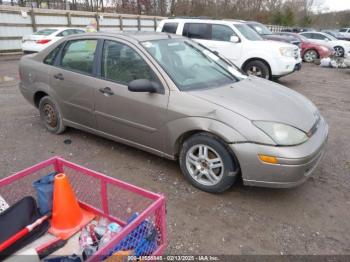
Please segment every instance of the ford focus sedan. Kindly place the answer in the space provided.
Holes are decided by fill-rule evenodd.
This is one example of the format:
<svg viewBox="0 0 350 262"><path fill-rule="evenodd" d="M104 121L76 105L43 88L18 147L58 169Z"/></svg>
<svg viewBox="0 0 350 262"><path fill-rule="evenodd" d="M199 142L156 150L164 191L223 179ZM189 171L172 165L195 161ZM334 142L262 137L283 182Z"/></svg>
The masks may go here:
<svg viewBox="0 0 350 262"><path fill-rule="evenodd" d="M169 159L178 161L183 174L194 186L209 192L222 192L231 187L240 175L246 185L273 187L292 187L303 183L312 173L323 156L328 135L328 125L315 106L307 98L281 85L259 78L246 76L227 60L218 56L199 44L184 37L160 33L131 33L102 33L73 35L61 40L39 53L23 57L20 63L20 89L24 97L39 110L42 123L53 134L62 133L66 127L72 127L132 146Z"/></svg>

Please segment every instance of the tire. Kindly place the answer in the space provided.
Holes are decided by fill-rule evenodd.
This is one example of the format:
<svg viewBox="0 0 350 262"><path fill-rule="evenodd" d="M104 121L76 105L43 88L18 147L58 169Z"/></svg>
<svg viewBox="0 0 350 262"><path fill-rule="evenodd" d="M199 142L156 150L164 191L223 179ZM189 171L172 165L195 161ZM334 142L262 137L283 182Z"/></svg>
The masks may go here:
<svg viewBox="0 0 350 262"><path fill-rule="evenodd" d="M247 73L248 75L252 75L263 78L268 79L270 79L271 78L269 68L264 62L258 60L254 60L249 62L244 66L243 71Z"/></svg>
<svg viewBox="0 0 350 262"><path fill-rule="evenodd" d="M334 49L336 53L336 57L344 57L345 53L345 52L344 48L340 46L336 46L335 48L334 46Z"/></svg>
<svg viewBox="0 0 350 262"><path fill-rule="evenodd" d="M319 55L317 51L312 49L310 49L305 52L303 56L303 60L308 63L312 63L317 59L319 58Z"/></svg>
<svg viewBox="0 0 350 262"><path fill-rule="evenodd" d="M192 136L183 143L179 157L179 162L181 170L185 177L196 187L204 191L212 193L219 193L223 192L232 186L236 180L239 168L237 163L223 143L218 139L216 137L206 133L200 133Z"/></svg>
<svg viewBox="0 0 350 262"><path fill-rule="evenodd" d="M50 132L54 134L60 134L64 132L66 127L64 125L62 120L62 116L59 109L57 105L51 97L47 96L45 96L40 100L39 105L39 110L41 122L46 129Z"/></svg>

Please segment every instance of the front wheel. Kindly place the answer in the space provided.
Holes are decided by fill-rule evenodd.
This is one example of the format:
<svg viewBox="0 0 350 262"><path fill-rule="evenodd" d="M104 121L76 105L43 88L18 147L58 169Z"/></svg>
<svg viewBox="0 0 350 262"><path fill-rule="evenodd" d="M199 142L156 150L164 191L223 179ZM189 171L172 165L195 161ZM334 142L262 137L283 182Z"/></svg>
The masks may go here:
<svg viewBox="0 0 350 262"><path fill-rule="evenodd" d="M247 73L249 75L251 75L267 79L270 79L270 72L268 66L263 62L258 60L254 60L249 62L244 66L243 71Z"/></svg>
<svg viewBox="0 0 350 262"><path fill-rule="evenodd" d="M238 171L238 165L224 144L215 137L205 133L201 133L192 136L183 143L180 153L179 161L182 172L189 181L196 187L204 191L214 193L220 193L232 186L236 179Z"/></svg>

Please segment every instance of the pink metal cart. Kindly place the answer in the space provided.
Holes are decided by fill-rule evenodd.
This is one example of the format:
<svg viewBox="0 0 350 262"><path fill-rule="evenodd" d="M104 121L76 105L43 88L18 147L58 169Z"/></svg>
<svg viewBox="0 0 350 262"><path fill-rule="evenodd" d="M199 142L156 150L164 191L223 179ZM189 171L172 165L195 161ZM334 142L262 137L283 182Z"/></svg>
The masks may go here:
<svg viewBox="0 0 350 262"><path fill-rule="evenodd" d="M60 157L54 157L0 180L0 195L11 205L26 196L31 196L36 197L36 192L32 186L32 182L54 171L66 174L72 186L82 208L93 212L98 215L106 217L113 221L117 222L123 226L123 230L112 239L110 243L99 250L88 261L97 261L102 259L111 254L116 247L120 247L127 243L130 246L135 245L143 239L144 235L142 230L147 230L147 225L151 225L156 231L157 239L151 249L147 250L147 246L143 251L143 255L150 255L155 256L163 254L167 244L166 227L166 217L165 196L151 192L116 179L83 167L68 161ZM127 221L133 214L137 214L132 222L127 223Z"/></svg>

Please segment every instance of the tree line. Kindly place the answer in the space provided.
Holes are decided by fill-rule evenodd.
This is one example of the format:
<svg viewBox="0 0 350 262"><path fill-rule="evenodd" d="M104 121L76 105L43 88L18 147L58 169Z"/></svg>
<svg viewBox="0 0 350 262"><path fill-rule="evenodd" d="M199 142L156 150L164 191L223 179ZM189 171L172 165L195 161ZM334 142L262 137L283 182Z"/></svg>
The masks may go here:
<svg viewBox="0 0 350 262"><path fill-rule="evenodd" d="M256 20L264 23L288 26L301 26L305 27L314 26L344 26L349 22L350 24L349 16L350 12L342 12L340 16L334 15L329 15L327 20L322 19L323 14L316 13L317 9L315 5L315 0L30 0L0 0L0 4L4 2L8 4L24 6L31 6L41 8L45 8L68 9L73 10L110 12L153 15L170 16L202 17L250 20Z"/></svg>

